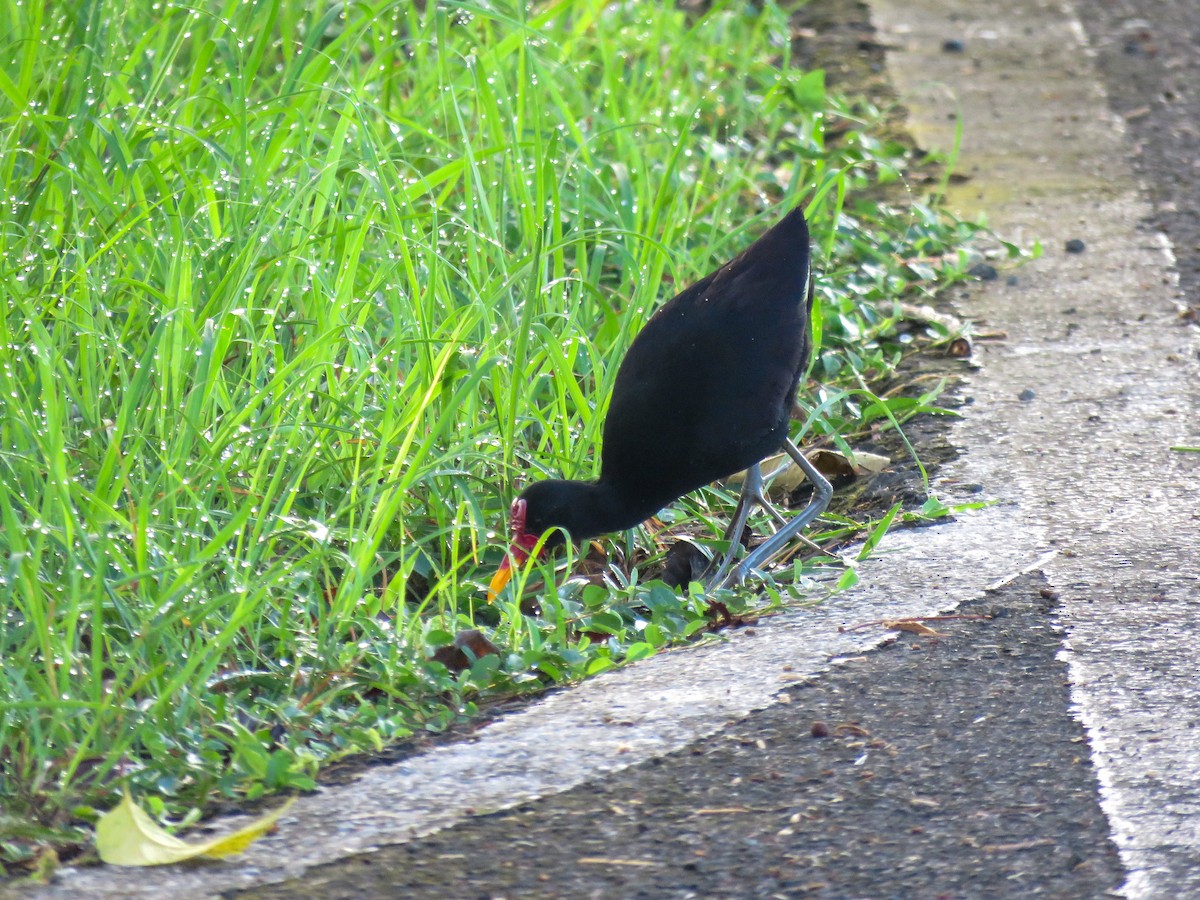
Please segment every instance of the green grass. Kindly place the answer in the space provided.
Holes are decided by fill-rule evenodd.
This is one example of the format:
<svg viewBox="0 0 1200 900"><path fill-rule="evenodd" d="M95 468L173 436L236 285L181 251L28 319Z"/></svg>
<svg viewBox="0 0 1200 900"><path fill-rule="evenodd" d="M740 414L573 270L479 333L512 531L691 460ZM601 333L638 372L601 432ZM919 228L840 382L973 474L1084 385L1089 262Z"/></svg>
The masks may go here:
<svg viewBox="0 0 1200 900"><path fill-rule="evenodd" d="M654 4L381 2L342 6L290 0L201 4L0 2L0 173L7 205L0 227L0 595L0 858L17 862L81 824L79 806L110 804L124 781L162 810L311 784L321 762L455 720L480 689L511 690L593 672L691 633L704 624L702 599L635 583L615 593L563 584L563 562L538 597L541 615L523 615L512 601L487 607L481 590L502 555L507 504L521 484L544 475L594 476L606 399L624 347L659 303L745 246L787 207L807 203L819 256L819 342L806 431L838 442L874 417L914 414L933 402L882 407L859 388L888 375L903 349L891 339L897 299L963 276L961 245L974 229L915 203L899 211L857 198L873 186L902 178L910 162L905 148L880 136L878 110L826 94L822 76L789 66L787 13L772 4L719 3L701 18ZM482 626L502 650L457 679L427 657L462 627ZM714 488L677 507L674 518L723 522L728 495ZM824 138L829 120L845 124L836 143Z"/></svg>

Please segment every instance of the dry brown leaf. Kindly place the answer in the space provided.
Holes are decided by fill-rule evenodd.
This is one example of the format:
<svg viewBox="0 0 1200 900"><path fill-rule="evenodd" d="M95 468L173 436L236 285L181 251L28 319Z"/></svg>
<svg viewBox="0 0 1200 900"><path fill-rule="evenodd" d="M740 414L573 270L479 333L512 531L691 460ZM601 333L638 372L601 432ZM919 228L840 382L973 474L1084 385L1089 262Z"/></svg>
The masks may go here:
<svg viewBox="0 0 1200 900"><path fill-rule="evenodd" d="M959 335L950 341L947 347L947 355L954 358L967 358L971 356L973 348L970 339L963 335Z"/></svg>
<svg viewBox="0 0 1200 900"><path fill-rule="evenodd" d="M488 655L499 655L500 649L479 631L474 629L459 630L452 644L438 649L431 657L434 661L440 662L455 674L470 668L476 660Z"/></svg>
<svg viewBox="0 0 1200 900"><path fill-rule="evenodd" d="M888 457L865 451L853 451L849 456L838 450L827 448L818 448L806 454L807 458L823 475L832 480L874 474L883 471L892 462ZM802 485L807 477L786 453L778 453L762 461L760 467L766 477L783 467L772 479L768 487L769 493L774 497L786 496ZM724 484L732 486L743 484L746 472L739 472L725 479Z"/></svg>
<svg viewBox="0 0 1200 900"><path fill-rule="evenodd" d="M863 451L854 451L852 461L857 475L876 474L885 470L891 463L890 458L884 455Z"/></svg>
<svg viewBox="0 0 1200 900"><path fill-rule="evenodd" d="M851 477L855 476L855 468L850 459L841 451L825 448L820 448L809 454L807 459L830 481Z"/></svg>
<svg viewBox="0 0 1200 900"><path fill-rule="evenodd" d="M917 322L935 324L942 328L949 334L958 334L962 332L965 324L955 316L940 312L929 305L918 305L906 303L899 303L898 308L904 319Z"/></svg>
<svg viewBox="0 0 1200 900"><path fill-rule="evenodd" d="M947 634L939 632L920 622L915 620L885 620L883 623L884 627L889 630L900 631L922 635L929 636L945 637Z"/></svg>

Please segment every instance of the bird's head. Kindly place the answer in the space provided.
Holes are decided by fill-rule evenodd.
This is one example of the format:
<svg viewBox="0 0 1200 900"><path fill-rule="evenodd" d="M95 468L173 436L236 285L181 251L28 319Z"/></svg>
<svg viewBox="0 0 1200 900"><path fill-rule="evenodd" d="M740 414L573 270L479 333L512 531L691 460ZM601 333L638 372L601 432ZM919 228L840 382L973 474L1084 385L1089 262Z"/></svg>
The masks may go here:
<svg viewBox="0 0 1200 900"><path fill-rule="evenodd" d="M542 543L541 555L564 543L566 538L562 529L569 529L572 522L572 510L580 484L573 482L546 480L529 485L512 504L510 512L510 526L512 541L509 551L491 582L488 591L488 603L493 602L511 578L513 568L522 565L530 556L547 530L555 529Z"/></svg>

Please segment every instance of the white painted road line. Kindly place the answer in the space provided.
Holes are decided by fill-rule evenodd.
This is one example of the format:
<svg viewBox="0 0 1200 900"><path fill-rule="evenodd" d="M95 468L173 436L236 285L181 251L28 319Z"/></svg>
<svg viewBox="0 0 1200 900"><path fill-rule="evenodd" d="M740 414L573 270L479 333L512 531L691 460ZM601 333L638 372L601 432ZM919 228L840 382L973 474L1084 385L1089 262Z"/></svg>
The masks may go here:
<svg viewBox="0 0 1200 900"><path fill-rule="evenodd" d="M1196 332L1181 325L1173 298L1169 248L1138 226L1150 213L1126 161L1120 121L1109 113L1074 14L1061 4L1022 0L985 4L963 0L872 3L891 52L888 63L921 144L949 150L954 142L949 112L963 111L966 121L961 166L976 177L952 198L968 211L982 207L998 233L1045 244L1046 257L1023 273L1019 290L998 285L985 293L986 317L1009 333L1010 341L987 359L987 374L976 385L971 427L963 432L964 471L1019 509L1019 522L1062 550L1044 569L1061 593L1074 702L1088 732L1115 841L1130 875L1124 891L1131 897L1200 897L1200 466L1199 458L1169 448L1200 442ZM965 31L970 33L970 57L942 53L942 42ZM1072 238L1084 240L1086 252L1066 255L1063 243ZM1023 404L1016 397L1029 389L1036 398Z"/></svg>

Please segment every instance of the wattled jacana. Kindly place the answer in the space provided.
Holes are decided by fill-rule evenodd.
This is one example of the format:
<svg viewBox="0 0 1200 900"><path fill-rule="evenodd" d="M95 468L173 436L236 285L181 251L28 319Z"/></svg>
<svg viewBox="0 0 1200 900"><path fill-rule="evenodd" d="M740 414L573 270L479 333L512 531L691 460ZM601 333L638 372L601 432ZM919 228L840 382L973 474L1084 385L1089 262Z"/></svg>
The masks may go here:
<svg viewBox="0 0 1200 900"><path fill-rule="evenodd" d="M544 551L564 542L563 530L576 540L633 527L683 495L739 471L748 470L734 518L726 534L730 548L709 585L725 584L746 520L755 504L765 507L777 521L778 531L744 558L731 576L740 583L746 573L770 559L826 507L833 488L788 438L788 426L798 384L807 367L811 347L809 319L813 300L808 229L801 210L797 207L736 258L678 294L655 313L632 342L617 373L603 433L600 478L596 481L546 480L529 485L511 505L512 548L490 585L488 598L494 598L511 577L511 565L523 562L546 530L559 529L546 539ZM804 509L787 521L766 503L759 462L783 448L814 485L813 497Z"/></svg>

